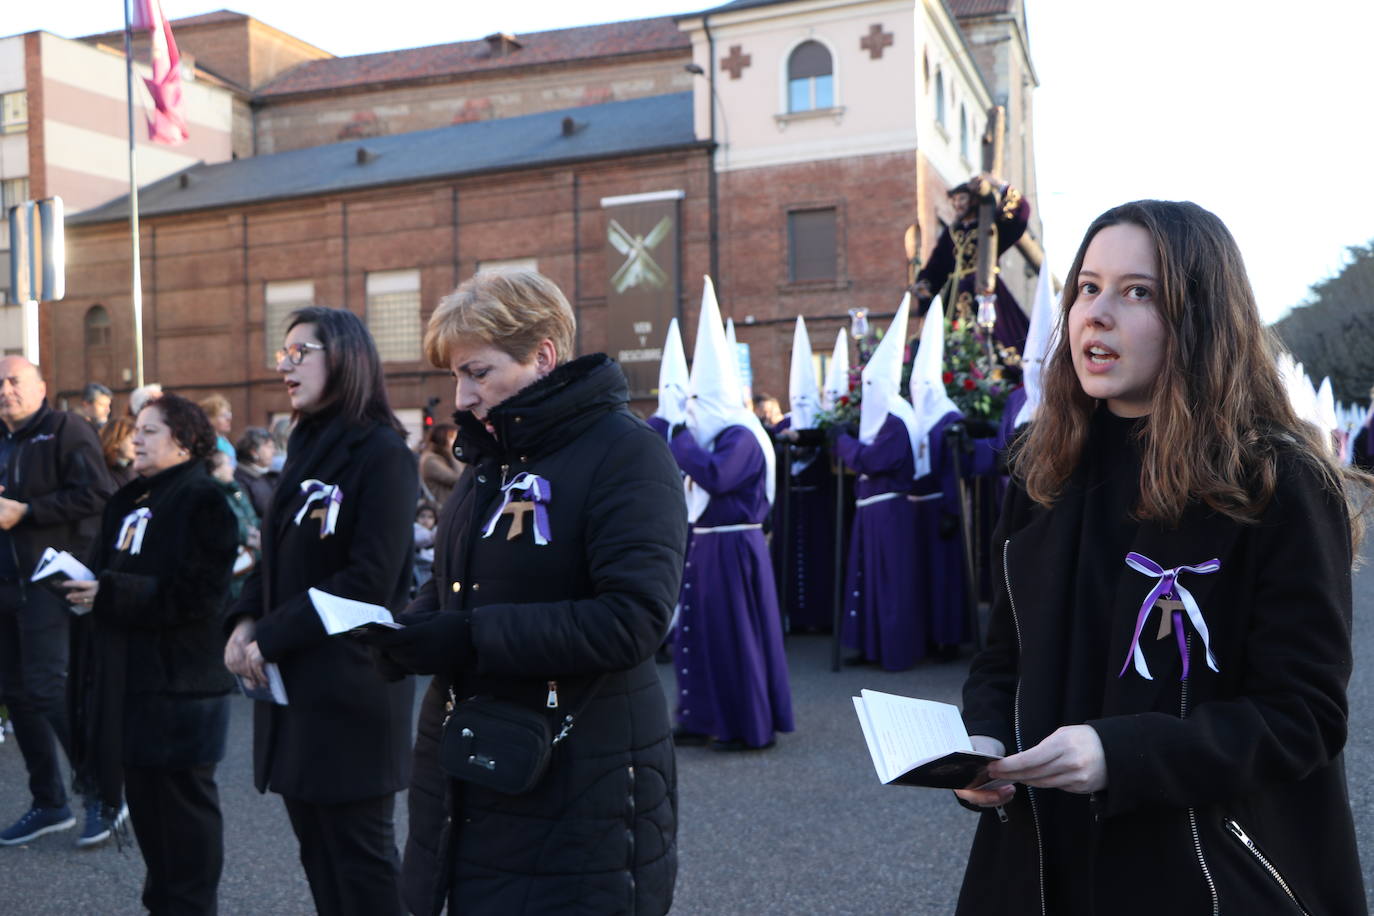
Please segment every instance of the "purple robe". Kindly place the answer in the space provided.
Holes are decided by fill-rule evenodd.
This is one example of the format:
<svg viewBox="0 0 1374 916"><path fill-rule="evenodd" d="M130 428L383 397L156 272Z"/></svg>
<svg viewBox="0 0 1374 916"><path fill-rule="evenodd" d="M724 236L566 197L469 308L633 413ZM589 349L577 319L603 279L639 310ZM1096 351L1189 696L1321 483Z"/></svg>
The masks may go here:
<svg viewBox="0 0 1374 916"><path fill-rule="evenodd" d="M931 472L915 481L916 507L916 539L915 562L918 583L916 606L920 613L925 644L935 646L959 645L968 639L965 599L967 586L961 533L944 519L957 521L962 511L956 469L945 443L945 431L949 425L962 419L959 413L950 411L930 431L927 444L931 457Z"/></svg>
<svg viewBox="0 0 1374 916"><path fill-rule="evenodd" d="M684 572L674 654L678 686L677 722L683 730L760 748L773 742L775 732L790 732L795 728L773 569L761 525L771 509L766 496L767 464L753 432L741 426L730 426L718 435L710 452L700 446L689 432L681 432L669 443L681 469L712 497L702 515L694 522ZM712 530L739 525L755 526L742 530Z"/></svg>
<svg viewBox="0 0 1374 916"><path fill-rule="evenodd" d="M652 415L645 420L648 426L660 435L667 439L669 435L670 429L668 421L662 417L657 415Z"/></svg>
<svg viewBox="0 0 1374 916"><path fill-rule="evenodd" d="M996 504L999 510L1010 481L1007 469L1007 453L1017 434L1016 419L1025 404L1027 397L1025 387L1021 386L1014 389L1009 393L999 426L995 447L998 456L997 465L998 477L996 491Z"/></svg>
<svg viewBox="0 0 1374 916"><path fill-rule="evenodd" d="M914 485L914 459L908 430L902 419L889 415L870 446L845 433L836 438L837 457L859 474L855 487L856 505L845 588L842 636L844 645L858 649L866 659L892 671L908 669L928 653L926 629L918 602L919 573L911 558L917 554L917 503L910 498Z"/></svg>

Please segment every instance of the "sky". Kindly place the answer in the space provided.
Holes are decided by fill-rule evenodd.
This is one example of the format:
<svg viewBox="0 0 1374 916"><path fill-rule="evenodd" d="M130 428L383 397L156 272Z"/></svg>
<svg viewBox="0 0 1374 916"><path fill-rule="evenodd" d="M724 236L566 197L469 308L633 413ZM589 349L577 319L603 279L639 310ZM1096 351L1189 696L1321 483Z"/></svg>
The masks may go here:
<svg viewBox="0 0 1374 916"><path fill-rule="evenodd" d="M1367 110L1369 35L1374 33L1374 3L1367 0L1308 0L1300 5L1277 6L1248 0L1025 0L1038 87L1034 95L1038 197L1047 252L1058 276L1064 277L1083 231L1096 215L1116 204L1145 197L1192 200L1220 215L1241 245L1264 318L1271 322L1307 298L1309 286L1341 270L1348 247L1374 241L1374 207L1368 202L1374 123ZM335 54L350 55L478 38L496 31L519 33L706 9L681 0L517 0L507 3L336 0L323 8L318 0L163 0L164 14L173 19L230 7ZM116 0L63 0L57 3L8 3L0 18L0 35L43 29L69 38L121 28L123 5Z"/></svg>

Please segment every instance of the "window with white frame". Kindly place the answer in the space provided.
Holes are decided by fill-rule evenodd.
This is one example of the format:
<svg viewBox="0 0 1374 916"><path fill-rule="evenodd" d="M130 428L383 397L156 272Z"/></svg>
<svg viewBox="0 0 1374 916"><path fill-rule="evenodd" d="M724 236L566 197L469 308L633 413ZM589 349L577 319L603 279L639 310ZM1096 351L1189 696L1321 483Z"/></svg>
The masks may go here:
<svg viewBox="0 0 1374 916"><path fill-rule="evenodd" d="M788 84L788 111L793 113L834 107L834 87L833 62L829 51L822 43L809 39L797 46L790 55L787 68Z"/></svg>
<svg viewBox="0 0 1374 916"><path fill-rule="evenodd" d="M420 271L416 269L371 272L366 275L366 322L384 362L411 362L421 359L421 325L420 314L421 298Z"/></svg>
<svg viewBox="0 0 1374 916"><path fill-rule="evenodd" d="M0 211L0 217L7 219L10 208L26 201L29 196L29 181L27 177L0 180Z"/></svg>
<svg viewBox="0 0 1374 916"><path fill-rule="evenodd" d="M314 305L314 283L309 280L291 281L274 281L265 283L264 298L265 305L264 332L265 358L269 367L276 368L275 353L282 345L286 332L286 322L292 311Z"/></svg>
<svg viewBox="0 0 1374 916"><path fill-rule="evenodd" d="M27 96L26 91L21 90L0 94L0 133L16 133L26 131L28 119Z"/></svg>

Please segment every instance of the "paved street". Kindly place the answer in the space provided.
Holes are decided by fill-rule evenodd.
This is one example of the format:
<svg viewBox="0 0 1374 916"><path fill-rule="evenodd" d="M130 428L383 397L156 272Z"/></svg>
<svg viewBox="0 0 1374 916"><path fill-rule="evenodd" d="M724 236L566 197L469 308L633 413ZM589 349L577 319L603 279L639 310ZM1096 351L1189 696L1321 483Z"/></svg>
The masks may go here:
<svg viewBox="0 0 1374 916"><path fill-rule="evenodd" d="M967 662L926 666L899 675L848 667L838 674L829 672L827 639L801 636L788 643L799 729L762 754L722 754L694 747L679 754L681 792L680 868L675 914L942 914L952 909L974 820L944 792L878 785L848 699L861 687L955 701ZM281 802L254 792L250 781L248 701L238 700L230 730L231 753L219 771L228 847L220 904L223 914L309 914L312 908ZM0 912L11 914L137 914L142 865L136 850L79 852L71 848L74 832L44 837L27 847L0 849ZM1374 875L1374 801L1369 790L1374 763L1374 569L1366 569L1355 579L1357 665L1351 689L1352 718L1347 767L1368 888ZM17 817L27 799L19 755L12 741L0 746L0 818Z"/></svg>

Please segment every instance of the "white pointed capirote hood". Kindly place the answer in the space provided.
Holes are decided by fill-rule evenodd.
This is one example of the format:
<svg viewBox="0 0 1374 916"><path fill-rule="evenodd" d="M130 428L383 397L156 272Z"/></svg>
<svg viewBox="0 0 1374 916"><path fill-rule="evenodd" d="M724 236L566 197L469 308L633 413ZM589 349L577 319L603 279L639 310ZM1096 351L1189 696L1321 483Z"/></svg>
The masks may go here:
<svg viewBox="0 0 1374 916"><path fill-rule="evenodd" d="M1322 381L1317 391L1317 414L1320 421L1321 428L1328 433L1335 431L1339 426L1339 420L1337 416L1333 388L1328 375Z"/></svg>
<svg viewBox="0 0 1374 916"><path fill-rule="evenodd" d="M736 354L728 348L711 279L706 276L690 374L689 395L686 412L688 428L701 446L710 450L718 434L730 426L743 426L754 434L764 454L767 466L767 496L771 505L775 495L775 455L772 442L753 412L744 406L737 370Z"/></svg>
<svg viewBox="0 0 1374 916"><path fill-rule="evenodd" d="M847 331L843 327L838 330L830 362L827 368L825 384L822 390L821 403L824 410L833 410L839 398L847 394L849 389L849 348Z"/></svg>
<svg viewBox="0 0 1374 916"><path fill-rule="evenodd" d="M813 429L820 409L819 391L809 338L803 318L799 315L796 321L789 374L789 398L791 413L791 429Z"/></svg>
<svg viewBox="0 0 1374 916"><path fill-rule="evenodd" d="M931 472L932 460L929 451L929 434L936 424L951 411L958 412L958 408L949 397L943 380L944 366L944 312L938 296L927 313L908 386L913 406L917 439L914 448L917 479Z"/></svg>
<svg viewBox="0 0 1374 916"><path fill-rule="evenodd" d="M1047 257L1042 264L1022 361L1025 400L1015 419L1015 426L1019 427L1032 419L1041 401L1044 365L1053 352L1058 340L1057 302L1052 292L1049 261Z"/></svg>
<svg viewBox="0 0 1374 916"><path fill-rule="evenodd" d="M906 294L890 325L861 373L862 387L859 440L866 445L872 445L889 415L896 416L907 428L914 455L919 443L914 414L910 403L903 398L900 389L901 376L911 296Z"/></svg>
<svg viewBox="0 0 1374 916"><path fill-rule="evenodd" d="M735 327L732 318L725 319L725 334L728 351L732 356L731 365L734 369L741 394L741 403L747 408L752 409L752 405L749 400L746 393L743 374L739 362L739 349Z"/></svg>
<svg viewBox="0 0 1374 916"><path fill-rule="evenodd" d="M670 320L662 351L658 384L658 408L654 415L666 420L672 426L686 421L685 409L689 385L689 371L677 317Z"/></svg>

